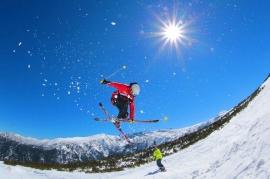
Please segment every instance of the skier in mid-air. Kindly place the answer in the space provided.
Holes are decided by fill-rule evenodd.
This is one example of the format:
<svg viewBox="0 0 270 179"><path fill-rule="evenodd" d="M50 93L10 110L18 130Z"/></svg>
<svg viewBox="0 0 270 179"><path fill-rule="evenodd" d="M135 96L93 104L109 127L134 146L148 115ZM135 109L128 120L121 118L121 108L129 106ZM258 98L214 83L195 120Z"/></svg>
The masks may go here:
<svg viewBox="0 0 270 179"><path fill-rule="evenodd" d="M116 82L112 82L105 79L104 79L100 81L101 84L105 84L111 87L117 88L116 89L116 91L112 93L111 101L113 105L117 107L119 111L117 118L117 119L115 122L116 124L120 126L120 122L119 119L122 120L126 120L130 122L134 122L135 113L135 109L134 100L137 95L139 95L140 91L140 86L135 82L129 84L124 84ZM130 110L129 112L131 113L128 113L128 105ZM129 118L128 116L129 114Z"/></svg>

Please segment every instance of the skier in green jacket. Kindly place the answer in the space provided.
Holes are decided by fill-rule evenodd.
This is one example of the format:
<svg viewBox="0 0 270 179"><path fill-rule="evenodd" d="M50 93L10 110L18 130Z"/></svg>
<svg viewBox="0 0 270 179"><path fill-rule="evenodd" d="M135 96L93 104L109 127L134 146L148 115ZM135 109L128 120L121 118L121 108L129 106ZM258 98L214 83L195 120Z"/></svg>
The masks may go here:
<svg viewBox="0 0 270 179"><path fill-rule="evenodd" d="M158 147L157 149L157 147L154 142L154 147L155 147L154 151L153 156L156 161L158 168L159 166L160 171L164 172L165 170L166 172L165 168L161 162L161 161L163 157L162 153Z"/></svg>

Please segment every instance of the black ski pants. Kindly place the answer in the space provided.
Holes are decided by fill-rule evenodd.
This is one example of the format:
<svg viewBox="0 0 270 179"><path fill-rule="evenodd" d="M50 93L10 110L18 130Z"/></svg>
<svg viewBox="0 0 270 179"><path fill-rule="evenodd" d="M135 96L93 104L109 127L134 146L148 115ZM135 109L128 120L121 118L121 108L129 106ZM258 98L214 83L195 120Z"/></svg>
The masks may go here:
<svg viewBox="0 0 270 179"><path fill-rule="evenodd" d="M115 101L114 104L118 109L119 111L117 118L122 119L126 119L128 117L129 113L127 112L128 110L129 100L126 96L118 95L118 96Z"/></svg>
<svg viewBox="0 0 270 179"><path fill-rule="evenodd" d="M165 168L161 162L161 159L158 159L156 162L158 167L162 170L166 169Z"/></svg>

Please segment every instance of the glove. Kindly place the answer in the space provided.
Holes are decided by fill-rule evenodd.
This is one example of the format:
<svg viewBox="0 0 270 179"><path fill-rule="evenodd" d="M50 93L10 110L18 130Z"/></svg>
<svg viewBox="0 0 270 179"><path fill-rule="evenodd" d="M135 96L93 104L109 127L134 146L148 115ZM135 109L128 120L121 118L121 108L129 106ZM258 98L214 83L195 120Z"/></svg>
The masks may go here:
<svg viewBox="0 0 270 179"><path fill-rule="evenodd" d="M102 84L106 84L111 82L105 79L103 79L99 82Z"/></svg>

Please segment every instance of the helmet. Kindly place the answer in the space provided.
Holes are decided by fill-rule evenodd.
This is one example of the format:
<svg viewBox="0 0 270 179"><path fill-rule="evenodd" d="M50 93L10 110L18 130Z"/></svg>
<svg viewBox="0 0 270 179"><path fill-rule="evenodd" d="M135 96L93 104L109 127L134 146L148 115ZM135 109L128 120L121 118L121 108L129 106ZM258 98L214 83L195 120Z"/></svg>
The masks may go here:
<svg viewBox="0 0 270 179"><path fill-rule="evenodd" d="M140 91L140 85L139 87L138 83L132 83L130 84L131 88L132 94L135 96L139 95Z"/></svg>

